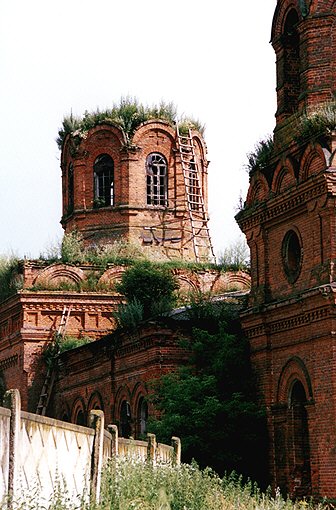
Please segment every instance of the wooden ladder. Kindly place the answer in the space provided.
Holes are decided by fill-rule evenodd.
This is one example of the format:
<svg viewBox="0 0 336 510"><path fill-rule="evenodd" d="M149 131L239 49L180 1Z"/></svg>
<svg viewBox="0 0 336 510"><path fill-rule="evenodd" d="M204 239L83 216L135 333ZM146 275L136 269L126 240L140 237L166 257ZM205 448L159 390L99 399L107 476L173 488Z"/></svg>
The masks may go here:
<svg viewBox="0 0 336 510"><path fill-rule="evenodd" d="M56 377L56 373L54 359L53 359L50 364L48 368L46 376L44 381L39 399L37 406L36 413L40 415L45 416L51 396ZM64 306L59 327L57 331L54 335L54 340L52 346L50 346L54 349L53 356L56 357L59 353L59 343L64 337L66 330L71 311L71 305L69 306L64 305Z"/></svg>
<svg viewBox="0 0 336 510"><path fill-rule="evenodd" d="M191 227L191 236L196 262L208 261L215 262L215 258L213 246L211 240L208 224L208 217L205 207L198 165L191 130L189 129L187 135L181 134L177 124L177 144L180 156L182 166L186 197L186 201Z"/></svg>

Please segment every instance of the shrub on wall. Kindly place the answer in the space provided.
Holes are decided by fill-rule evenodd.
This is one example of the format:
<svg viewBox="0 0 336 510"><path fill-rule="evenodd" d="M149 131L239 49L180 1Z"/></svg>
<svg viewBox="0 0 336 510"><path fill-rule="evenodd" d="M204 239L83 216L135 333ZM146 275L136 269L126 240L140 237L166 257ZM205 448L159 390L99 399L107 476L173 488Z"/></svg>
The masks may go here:
<svg viewBox="0 0 336 510"><path fill-rule="evenodd" d="M116 290L126 297L129 303L135 300L143 306L143 318L146 319L158 316L172 309L175 301L175 292L178 288L178 282L174 275L165 266L159 267L147 261L145 262L139 262L129 268L123 273L121 282L116 285Z"/></svg>

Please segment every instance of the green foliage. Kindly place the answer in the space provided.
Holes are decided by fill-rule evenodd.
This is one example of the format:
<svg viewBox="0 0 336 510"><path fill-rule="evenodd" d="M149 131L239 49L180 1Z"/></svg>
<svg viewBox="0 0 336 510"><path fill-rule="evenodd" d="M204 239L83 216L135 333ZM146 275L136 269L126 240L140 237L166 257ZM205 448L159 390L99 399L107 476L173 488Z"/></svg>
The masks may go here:
<svg viewBox="0 0 336 510"><path fill-rule="evenodd" d="M166 104L163 100L159 105L146 106L142 105L136 98L130 97L123 97L118 104L113 104L112 108L102 111L98 110L94 112L86 112L82 118L71 115L64 118L62 126L58 133L57 144L61 150L65 137L71 133L76 146L87 136L88 131L95 126L102 124L108 124L120 126L124 131L129 144L135 131L143 122L154 119L165 120L173 126L178 122L176 106L171 102ZM195 128L203 132L204 128L199 121L196 121L191 118L184 117L181 121L182 130L187 124L191 127Z"/></svg>
<svg viewBox="0 0 336 510"><path fill-rule="evenodd" d="M296 127L296 131L295 138L298 143L303 143L310 139L314 139L322 135L330 133L336 129L336 101L331 101L319 106L315 109L301 116Z"/></svg>
<svg viewBox="0 0 336 510"><path fill-rule="evenodd" d="M180 134L184 135L188 135L189 131L189 129L194 129L198 131L203 135L205 130L205 125L200 122L199 119L193 119L192 117L188 117L184 116L186 117L182 117L178 123L179 127L179 130Z"/></svg>
<svg viewBox="0 0 336 510"><path fill-rule="evenodd" d="M15 294L18 290L22 289L23 284L23 280L22 275L20 271L20 261L16 257L13 256L9 257L0 257L0 302Z"/></svg>
<svg viewBox="0 0 336 510"><path fill-rule="evenodd" d="M189 348L190 354L189 363L176 372L164 376L154 384L154 403L161 412L161 417L151 422L150 429L158 435L160 441L165 442L174 434L182 439L184 460L189 461L194 458L203 466L209 465L219 472L235 470L264 483L266 476L266 427L264 410L259 409L255 399L254 383L250 365L248 343L241 331L239 317L239 307L234 304L201 302L192 304L190 311L192 320L198 327L193 330L191 341L183 340L181 346Z"/></svg>
<svg viewBox="0 0 336 510"><path fill-rule="evenodd" d="M61 258L62 262L66 263L79 262L84 262L85 258L84 252L85 253L83 241L80 235L76 230L64 235L62 242L61 249Z"/></svg>
<svg viewBox="0 0 336 510"><path fill-rule="evenodd" d="M55 332L54 341L49 343L45 349L43 355L44 361L48 368L54 366L57 359L60 354L64 352L87 344L92 342L92 338L85 336L79 338L65 335L62 339L62 336Z"/></svg>
<svg viewBox="0 0 336 510"><path fill-rule="evenodd" d="M77 510L322 510L326 506L305 500L292 501L283 499L278 491L274 497L269 492L263 493L255 485L250 482L243 484L242 479L234 473L221 478L209 468L202 470L194 463L190 465L183 464L179 467L174 468L166 465L155 465L118 458L114 458L103 468L100 504L89 503L86 495L79 495L74 502L70 497L63 481L57 483L53 494L49 501L40 501L40 491L38 485L29 491L25 491L19 499L10 503L13 510ZM7 501L0 506L3 510L7 509Z"/></svg>
<svg viewBox="0 0 336 510"><path fill-rule="evenodd" d="M117 326L126 330L131 331L135 331L140 323L144 318L144 308L142 303L140 303L138 299L135 298L131 300L126 304L119 305L118 310L113 314L117 322Z"/></svg>
<svg viewBox="0 0 336 510"><path fill-rule="evenodd" d="M167 268L163 267L157 266L147 261L143 262L139 262L125 271L122 276L122 281L116 285L116 290L125 296L130 304L134 299L143 306L143 318L146 319L158 316L165 312L171 310L174 304L175 298L174 292L178 287L177 281L173 274Z"/></svg>
<svg viewBox="0 0 336 510"><path fill-rule="evenodd" d="M266 169L270 164L273 153L274 147L274 143L273 138L270 136L263 140L259 141L255 146L253 151L249 152L247 156L248 162L245 166L250 174L257 170L257 169L262 170Z"/></svg>
<svg viewBox="0 0 336 510"><path fill-rule="evenodd" d="M226 269L247 271L249 270L250 262L250 255L248 246L245 240L241 238L226 248L220 253L218 257L218 261L219 265Z"/></svg>

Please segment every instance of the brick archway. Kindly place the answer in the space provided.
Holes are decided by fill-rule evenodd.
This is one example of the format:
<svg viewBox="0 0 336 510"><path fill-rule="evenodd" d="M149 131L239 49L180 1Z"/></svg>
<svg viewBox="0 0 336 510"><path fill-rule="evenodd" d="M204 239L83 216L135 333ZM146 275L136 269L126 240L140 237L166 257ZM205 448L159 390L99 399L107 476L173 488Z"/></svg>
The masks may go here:
<svg viewBox="0 0 336 510"><path fill-rule="evenodd" d="M300 498L311 495L311 481L310 436L309 432L310 424L310 415L313 406L312 393L312 387L309 373L303 361L298 357L293 357L285 364L279 378L277 393L277 403L272 409L275 479L275 483L284 493L296 498Z"/></svg>
<svg viewBox="0 0 336 510"><path fill-rule="evenodd" d="M78 398L74 403L72 407L71 418L71 422L76 424L79 425L86 426L87 422L87 414L85 405L84 401L80 398Z"/></svg>
<svg viewBox="0 0 336 510"><path fill-rule="evenodd" d="M100 410L104 411L103 399L102 398L101 394L97 391L95 391L91 396L89 400L88 407L88 413L92 410Z"/></svg>

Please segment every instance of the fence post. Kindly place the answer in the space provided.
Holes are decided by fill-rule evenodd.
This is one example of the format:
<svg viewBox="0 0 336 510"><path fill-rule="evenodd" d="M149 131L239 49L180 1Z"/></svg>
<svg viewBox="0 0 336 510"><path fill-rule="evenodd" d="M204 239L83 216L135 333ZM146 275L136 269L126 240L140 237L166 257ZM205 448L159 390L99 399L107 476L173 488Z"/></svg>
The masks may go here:
<svg viewBox="0 0 336 510"><path fill-rule="evenodd" d="M154 462L156 457L156 438L155 434L147 433L147 439L148 443L147 448L147 461L149 461Z"/></svg>
<svg viewBox="0 0 336 510"><path fill-rule="evenodd" d="M104 429L104 415L103 411L99 410L91 410L90 413L90 425L95 431L91 464L90 496L92 503L99 503L100 495L101 473L103 458L103 451Z"/></svg>
<svg viewBox="0 0 336 510"><path fill-rule="evenodd" d="M118 456L118 427L115 425L108 425L108 430L112 437L111 442L111 453L112 457Z"/></svg>
<svg viewBox="0 0 336 510"><path fill-rule="evenodd" d="M181 442L180 438L176 437L172 437L171 442L171 444L174 450L173 455L173 465L175 466L179 466L181 463Z"/></svg>
<svg viewBox="0 0 336 510"><path fill-rule="evenodd" d="M4 407L10 409L11 413L10 420L9 443L9 462L8 485L8 495L9 499L8 504L8 509L11 509L13 504L13 500L15 496L18 465L17 453L18 453L20 426L21 408L21 400L19 390L15 389L9 389L4 396Z"/></svg>

